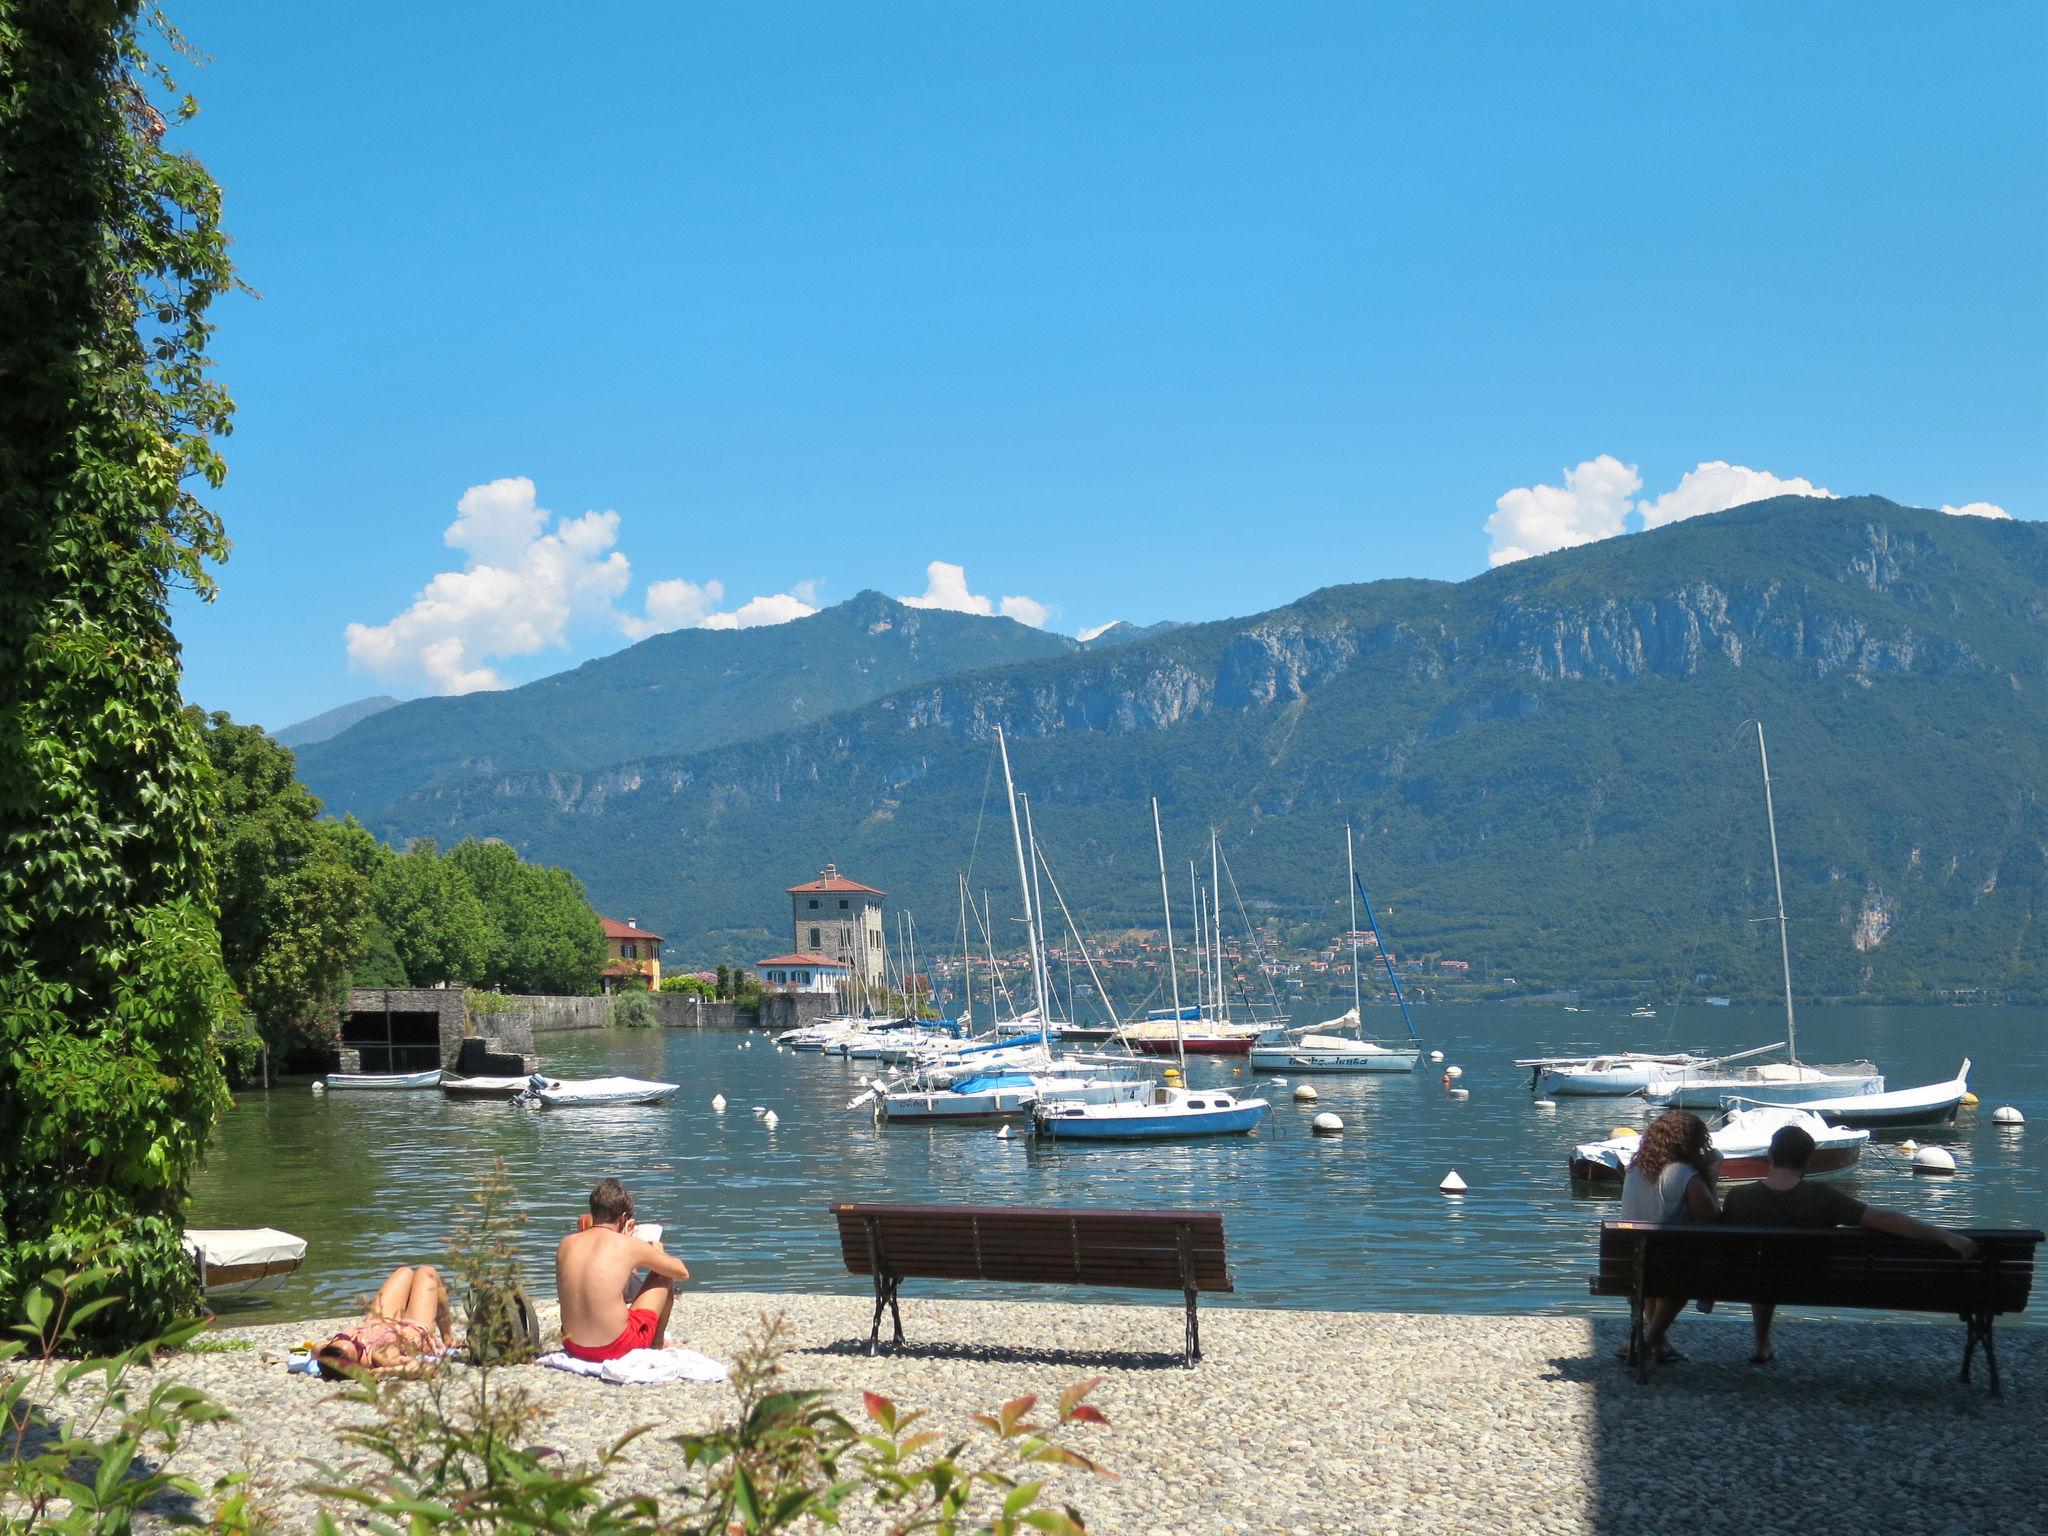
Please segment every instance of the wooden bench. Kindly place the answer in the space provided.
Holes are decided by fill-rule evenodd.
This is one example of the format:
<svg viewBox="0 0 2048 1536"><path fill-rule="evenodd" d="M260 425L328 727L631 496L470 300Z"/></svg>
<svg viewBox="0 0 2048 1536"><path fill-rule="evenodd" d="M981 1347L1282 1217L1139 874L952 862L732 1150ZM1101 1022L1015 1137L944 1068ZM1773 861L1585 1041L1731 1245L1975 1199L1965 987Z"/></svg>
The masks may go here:
<svg viewBox="0 0 2048 1536"><path fill-rule="evenodd" d="M1643 1305L1652 1298L1943 1313L1959 1317L1968 1329L1960 1379L1968 1383L1974 1352L1983 1345L1993 1397L2002 1395L1991 1325L1995 1316L2022 1311L2028 1300L2040 1230L1967 1230L1980 1251L1976 1259L1963 1259L1944 1247L1860 1228L1749 1227L1605 1221L1601 1226L1598 1271L1589 1284L1594 1295L1628 1297L1631 1306L1630 1349L1641 1382L1649 1376Z"/></svg>
<svg viewBox="0 0 2048 1536"><path fill-rule="evenodd" d="M904 1279L972 1280L1181 1291L1185 1299L1186 1328L1184 1362L1190 1368L1201 1356L1196 1304L1199 1291L1228 1292L1234 1288L1226 1266L1222 1218L1220 1212L851 1204L832 1205L848 1272L873 1277L875 1307L868 1350L876 1354L884 1309L892 1316L895 1345L904 1343L897 1296Z"/></svg>

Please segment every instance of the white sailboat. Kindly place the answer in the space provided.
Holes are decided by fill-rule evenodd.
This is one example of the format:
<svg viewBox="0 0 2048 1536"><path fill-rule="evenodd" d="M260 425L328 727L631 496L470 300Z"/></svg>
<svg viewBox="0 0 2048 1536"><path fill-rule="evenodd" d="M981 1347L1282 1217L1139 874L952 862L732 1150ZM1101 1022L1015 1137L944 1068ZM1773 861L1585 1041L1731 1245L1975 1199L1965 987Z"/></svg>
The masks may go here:
<svg viewBox="0 0 2048 1536"><path fill-rule="evenodd" d="M1656 1071L1704 1066L1709 1059L1690 1053L1615 1052L1594 1056L1521 1058L1513 1065L1531 1070L1531 1091L1574 1096L1620 1096L1644 1093Z"/></svg>
<svg viewBox="0 0 2048 1536"><path fill-rule="evenodd" d="M1347 820L1346 839L1353 1004L1345 1014L1316 1025L1271 1030L1261 1035L1251 1051L1251 1065L1258 1071L1306 1073L1413 1072L1421 1056L1415 1030L1396 971L1382 941L1369 898L1365 911L1412 1042L1406 1047L1390 1046L1366 1039L1361 1032L1362 1000L1358 936L1358 896L1361 884L1356 872L1352 830Z"/></svg>
<svg viewBox="0 0 2048 1536"><path fill-rule="evenodd" d="M1645 1092L1652 1102L1690 1109L1714 1108L1737 1099L1753 1104L1788 1105L1822 1099L1837 1099L1883 1093L1885 1081L1874 1064L1867 1061L1825 1067L1800 1063L1796 1047L1796 1024L1789 959L1789 938L1763 726L1756 722L1777 904L1786 1020L1786 1061L1753 1064L1730 1072L1717 1063L1653 1071Z"/></svg>
<svg viewBox="0 0 2048 1536"><path fill-rule="evenodd" d="M1224 1089L1196 1090L1182 1086L1145 1084L1142 1097L1092 1103L1046 1095L1033 1112L1033 1128L1041 1135L1057 1140L1083 1140L1116 1143L1251 1132L1256 1129L1270 1107L1263 1098L1240 1099ZM1168 968L1177 1038L1182 1025L1179 985L1157 798L1152 803L1166 931ZM1181 1071L1185 1072L1186 1056L1184 1048L1177 1055Z"/></svg>

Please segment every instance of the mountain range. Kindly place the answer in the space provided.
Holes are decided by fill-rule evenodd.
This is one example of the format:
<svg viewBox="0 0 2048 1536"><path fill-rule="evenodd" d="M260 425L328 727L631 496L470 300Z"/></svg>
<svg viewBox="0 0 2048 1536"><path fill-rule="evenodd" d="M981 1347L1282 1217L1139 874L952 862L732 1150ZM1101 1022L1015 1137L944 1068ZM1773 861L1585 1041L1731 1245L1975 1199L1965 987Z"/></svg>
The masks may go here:
<svg viewBox="0 0 2048 1536"><path fill-rule="evenodd" d="M1217 828L1247 911L1306 937L1343 927L1343 825L1358 828L1361 867L1397 953L1459 958L1528 986L1595 986L1650 995L1768 995L1776 976L1774 909L1753 723L1768 727L1796 980L1806 995L1923 998L1957 991L2048 1000L2048 527L1933 513L1864 498L1778 499L1512 564L1460 583L1396 580L1328 587L1266 614L1138 634L1098 649L998 620L906 609L874 593L770 631L670 634L524 689L391 708L301 753L302 775L334 812L354 811L386 838L492 836L579 873L602 908L639 913L687 959L750 961L787 940L783 888L831 861L916 912L928 942L954 943L957 870L996 893L999 929L1015 874L992 741L1000 725L1067 902L1089 926L1158 925L1148 796L1159 796L1182 907L1186 866Z"/></svg>

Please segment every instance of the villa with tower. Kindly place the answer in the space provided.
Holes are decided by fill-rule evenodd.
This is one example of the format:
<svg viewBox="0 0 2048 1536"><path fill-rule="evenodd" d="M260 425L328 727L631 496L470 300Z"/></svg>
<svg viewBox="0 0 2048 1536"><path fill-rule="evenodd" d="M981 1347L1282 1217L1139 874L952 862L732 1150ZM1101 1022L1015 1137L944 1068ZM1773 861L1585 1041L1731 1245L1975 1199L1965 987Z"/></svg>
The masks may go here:
<svg viewBox="0 0 2048 1536"><path fill-rule="evenodd" d="M792 904L792 952L758 961L757 968L765 984L809 992L830 993L846 988L881 990L885 975L885 946L882 908L887 893L840 875L835 865L827 864L817 879L786 888Z"/></svg>

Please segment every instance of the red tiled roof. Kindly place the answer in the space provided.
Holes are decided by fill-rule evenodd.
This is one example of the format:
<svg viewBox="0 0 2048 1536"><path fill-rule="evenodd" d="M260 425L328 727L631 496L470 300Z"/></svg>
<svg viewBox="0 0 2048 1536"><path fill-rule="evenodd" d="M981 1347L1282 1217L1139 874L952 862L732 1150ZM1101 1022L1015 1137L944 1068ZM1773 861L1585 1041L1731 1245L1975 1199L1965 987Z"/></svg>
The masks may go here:
<svg viewBox="0 0 2048 1536"><path fill-rule="evenodd" d="M814 954L795 953L760 960L756 962L758 967L797 967L848 969L848 962Z"/></svg>
<svg viewBox="0 0 2048 1536"><path fill-rule="evenodd" d="M632 926L607 917L599 917L606 939L635 939L644 938L660 942L663 936L651 930Z"/></svg>
<svg viewBox="0 0 2048 1536"><path fill-rule="evenodd" d="M880 896L887 895L884 891L833 874L827 877L785 888L787 894L822 893L862 893Z"/></svg>

